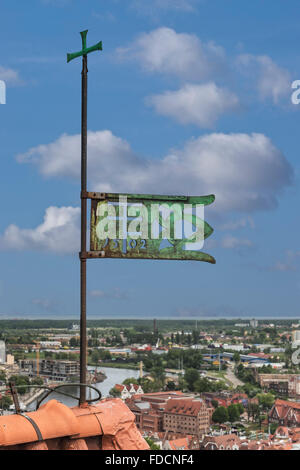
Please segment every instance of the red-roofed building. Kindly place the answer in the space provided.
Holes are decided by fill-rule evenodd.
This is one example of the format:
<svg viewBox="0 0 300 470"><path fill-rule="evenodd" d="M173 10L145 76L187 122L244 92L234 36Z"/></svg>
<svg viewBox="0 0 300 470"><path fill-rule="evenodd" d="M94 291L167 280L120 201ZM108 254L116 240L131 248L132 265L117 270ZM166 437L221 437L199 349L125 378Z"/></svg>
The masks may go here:
<svg viewBox="0 0 300 470"><path fill-rule="evenodd" d="M153 408L149 402L135 400L131 399L126 399L125 403L135 416L136 425L139 430L144 432L148 434L148 435L157 432L163 432L163 409L157 409Z"/></svg>
<svg viewBox="0 0 300 470"><path fill-rule="evenodd" d="M139 430L148 434L163 432L163 415L166 404L170 398L184 396L180 391L171 391L169 392L162 392L150 393L135 395L125 400L125 403L134 414L136 418L136 424Z"/></svg>
<svg viewBox="0 0 300 470"><path fill-rule="evenodd" d="M210 425L210 412L204 400L200 399L184 398L169 399L165 406L163 422L164 430L168 432L177 433L185 435L189 434L198 436L202 436L208 432Z"/></svg>
<svg viewBox="0 0 300 470"><path fill-rule="evenodd" d="M187 437L183 437L185 438L181 438L173 440L167 440L163 445L163 450L189 450L190 448L190 439Z"/></svg>
<svg viewBox="0 0 300 470"><path fill-rule="evenodd" d="M270 354L266 354L262 352L258 352L260 353L252 353L248 355L248 356L252 358L253 357L261 358L265 359L269 359L273 356Z"/></svg>
<svg viewBox="0 0 300 470"><path fill-rule="evenodd" d="M248 396L246 394L242 393L236 393L230 394L226 393L226 396L223 391L219 393L217 392L206 392L202 393L201 398L202 396L210 407L213 400L214 400L218 402L218 406L223 406L227 408L230 405L239 403L244 404L249 401L248 400Z"/></svg>
<svg viewBox="0 0 300 470"><path fill-rule="evenodd" d="M116 384L114 388L120 392L120 396L122 400L125 400L132 397L134 395L140 395L144 393L142 388L140 385L134 384L127 385L121 384Z"/></svg>
<svg viewBox="0 0 300 470"><path fill-rule="evenodd" d="M268 423L277 423L282 426L293 427L300 427L300 403L295 402L276 399L272 408L269 413L268 418Z"/></svg>
<svg viewBox="0 0 300 470"><path fill-rule="evenodd" d="M273 441L282 440L286 440L293 443L300 442L300 428L290 428L283 426L279 426L276 430L272 438Z"/></svg>
<svg viewBox="0 0 300 470"><path fill-rule="evenodd" d="M225 434L227 435L217 436L205 436L205 437L201 445L201 450L239 450L241 444L241 440L234 434Z"/></svg>

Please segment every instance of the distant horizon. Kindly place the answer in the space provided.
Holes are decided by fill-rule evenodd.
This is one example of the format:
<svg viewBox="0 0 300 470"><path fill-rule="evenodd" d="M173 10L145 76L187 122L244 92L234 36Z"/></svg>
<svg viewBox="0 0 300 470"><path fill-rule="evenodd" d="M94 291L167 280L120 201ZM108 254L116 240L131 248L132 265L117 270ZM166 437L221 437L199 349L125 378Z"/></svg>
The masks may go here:
<svg viewBox="0 0 300 470"><path fill-rule="evenodd" d="M180 321L210 321L214 320L219 321L224 320L249 321L253 319L260 320L300 320L300 316L251 316L247 317L223 316L198 317L162 316L157 315L155 316L131 316L95 315L91 314L87 316L87 320L147 320L151 321L155 319L157 320ZM57 315L45 314L41 316L37 314L12 316L8 315L0 315L0 320L37 320L65 320L80 321L79 314L77 318L71 314L63 316Z"/></svg>

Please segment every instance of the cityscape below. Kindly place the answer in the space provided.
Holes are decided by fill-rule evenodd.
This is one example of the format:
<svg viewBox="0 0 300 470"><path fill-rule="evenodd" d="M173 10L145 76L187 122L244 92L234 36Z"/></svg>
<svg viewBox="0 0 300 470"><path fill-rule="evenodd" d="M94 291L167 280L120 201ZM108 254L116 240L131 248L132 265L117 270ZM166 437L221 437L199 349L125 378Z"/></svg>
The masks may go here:
<svg viewBox="0 0 300 470"><path fill-rule="evenodd" d="M298 350L300 356L300 322L287 319L260 320L253 318L249 320L169 320L156 318L152 320L111 319L107 320L88 320L87 379L91 387L89 397L93 400L98 389L103 396L96 406L105 407L117 403L123 411L115 419L122 420L123 412L129 413L129 429L133 426L140 440L136 447L166 450L285 450L300 449L300 376ZM67 320L1 320L0 361L1 409L2 419L12 419L16 412L37 415L55 404L76 410L76 396L78 396L80 339L78 322ZM55 444L44 438L43 445L49 448ZM128 440L123 449L131 448ZM25 441L18 443L19 448L25 445ZM87 438L84 445L91 448ZM107 449L116 447L109 443ZM6 441L6 448L11 448Z"/></svg>

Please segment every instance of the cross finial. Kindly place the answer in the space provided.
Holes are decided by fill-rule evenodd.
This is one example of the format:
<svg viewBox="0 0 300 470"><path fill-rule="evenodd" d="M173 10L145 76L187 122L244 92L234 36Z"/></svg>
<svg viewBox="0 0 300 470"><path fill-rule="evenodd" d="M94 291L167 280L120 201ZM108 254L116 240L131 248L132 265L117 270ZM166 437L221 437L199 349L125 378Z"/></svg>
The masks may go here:
<svg viewBox="0 0 300 470"><path fill-rule="evenodd" d="M78 52L72 53L68 53L67 56L67 62L69 62L74 59L78 57L86 55L90 53L91 52L99 50L100 52L102 49L102 41L99 42L95 45L91 47L87 48L86 45L86 41L88 30L87 30L80 32L82 40L82 50Z"/></svg>

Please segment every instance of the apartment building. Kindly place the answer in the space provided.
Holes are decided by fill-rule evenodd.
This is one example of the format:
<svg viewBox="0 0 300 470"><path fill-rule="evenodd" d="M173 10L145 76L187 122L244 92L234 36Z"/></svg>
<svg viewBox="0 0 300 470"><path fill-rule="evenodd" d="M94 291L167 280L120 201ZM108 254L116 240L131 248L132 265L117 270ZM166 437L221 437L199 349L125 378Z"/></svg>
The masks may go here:
<svg viewBox="0 0 300 470"><path fill-rule="evenodd" d="M282 395L287 395L290 397L296 397L300 396L300 374L257 374L257 379L261 387L266 390L270 389L276 391L282 390Z"/></svg>
<svg viewBox="0 0 300 470"><path fill-rule="evenodd" d="M189 435L203 436L209 431L210 423L210 411L203 399L181 398L174 398L176 399L171 399L166 403L163 416L163 426L165 431L178 434Z"/></svg>
<svg viewBox="0 0 300 470"><path fill-rule="evenodd" d="M136 420L136 424L139 430L149 434L162 432L164 431L163 422L164 411L167 403L171 398L184 397L189 398L189 396L177 391L172 391L168 392L157 392L153 393L137 394L127 398L125 402L129 409L134 413Z"/></svg>
<svg viewBox="0 0 300 470"><path fill-rule="evenodd" d="M45 359L39 361L39 375L46 378L57 381L72 381L76 380L79 376L80 369L79 368L79 363L75 361L61 360L55 360ZM30 376L33 377L37 375L37 361L33 359L34 360L20 360L19 363L20 369L25 372Z"/></svg>

